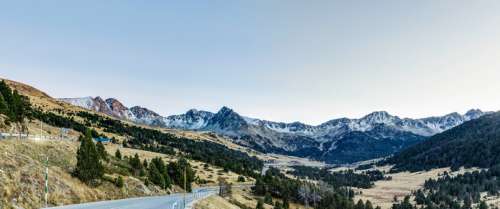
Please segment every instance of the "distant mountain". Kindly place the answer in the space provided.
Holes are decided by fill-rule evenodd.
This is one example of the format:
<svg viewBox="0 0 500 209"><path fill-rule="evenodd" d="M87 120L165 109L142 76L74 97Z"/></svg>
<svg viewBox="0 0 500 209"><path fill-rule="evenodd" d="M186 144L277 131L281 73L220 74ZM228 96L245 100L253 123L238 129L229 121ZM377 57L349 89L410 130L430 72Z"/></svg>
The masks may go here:
<svg viewBox="0 0 500 209"><path fill-rule="evenodd" d="M500 112L485 115L475 120L468 121L460 125L443 132L435 135L424 141L400 152L388 159L386 163L395 164L393 170L406 170L415 171L424 170L441 167L451 167L455 169L462 166L488 168L492 166L500 164Z"/></svg>
<svg viewBox="0 0 500 209"><path fill-rule="evenodd" d="M131 108L126 107L119 101L117 99L111 98L104 100L98 96L97 97L69 98L62 98L58 99L58 100L77 106L87 109L103 113L115 117L119 119L128 120L135 122L142 123L140 124L155 125L153 124L163 125L163 117L156 113L148 109L139 106L135 106Z"/></svg>
<svg viewBox="0 0 500 209"><path fill-rule="evenodd" d="M103 100L99 97L84 97L86 98L59 99L71 104L107 114L114 117L148 125L170 128L214 132L229 137L239 144L264 152L270 152L304 157L308 157L333 163L346 163L386 156L395 153L428 137L452 128L465 122L482 116L486 113L474 108L463 115L456 113L452 113L442 116L417 119L405 118L400 118L383 111L374 112L358 119L343 118L331 120L316 126L304 124L300 122L286 123L256 119L242 116L228 107L223 107L216 113L191 109L184 114L164 117L148 109L136 106L128 109L115 99L109 99Z"/></svg>

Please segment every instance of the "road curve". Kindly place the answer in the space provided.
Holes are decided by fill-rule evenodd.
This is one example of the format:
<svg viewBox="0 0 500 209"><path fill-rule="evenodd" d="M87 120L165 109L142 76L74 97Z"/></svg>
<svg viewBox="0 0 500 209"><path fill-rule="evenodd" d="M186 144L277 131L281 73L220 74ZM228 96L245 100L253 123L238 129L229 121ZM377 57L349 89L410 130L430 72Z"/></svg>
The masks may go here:
<svg viewBox="0 0 500 209"><path fill-rule="evenodd" d="M209 187L205 188L200 188L194 189L192 193L186 193L186 206L183 205L183 200L184 194L176 193L176 194L161 196L135 198L116 200L95 202L71 205L52 207L49 209L177 209L190 208L194 201L202 199L217 193L218 189L217 187Z"/></svg>

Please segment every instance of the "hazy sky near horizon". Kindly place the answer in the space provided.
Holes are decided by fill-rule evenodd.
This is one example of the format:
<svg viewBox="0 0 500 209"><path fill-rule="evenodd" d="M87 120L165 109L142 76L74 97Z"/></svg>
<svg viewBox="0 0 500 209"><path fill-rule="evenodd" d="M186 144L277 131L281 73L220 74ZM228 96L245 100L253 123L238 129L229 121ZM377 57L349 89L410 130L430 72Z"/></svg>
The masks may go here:
<svg viewBox="0 0 500 209"><path fill-rule="evenodd" d="M500 1L418 0L342 1L326 0L304 1L293 0L157 1L117 1L22 1L0 2L0 76L30 84L56 97L75 97L92 96L115 97L128 106L139 105L147 107L163 115L178 114L192 108L214 111L225 105L246 116L284 122L299 121L315 125L336 117L359 117L376 110L384 110L403 117L421 117L444 114L456 111L462 113L471 108L490 110L500 110Z"/></svg>

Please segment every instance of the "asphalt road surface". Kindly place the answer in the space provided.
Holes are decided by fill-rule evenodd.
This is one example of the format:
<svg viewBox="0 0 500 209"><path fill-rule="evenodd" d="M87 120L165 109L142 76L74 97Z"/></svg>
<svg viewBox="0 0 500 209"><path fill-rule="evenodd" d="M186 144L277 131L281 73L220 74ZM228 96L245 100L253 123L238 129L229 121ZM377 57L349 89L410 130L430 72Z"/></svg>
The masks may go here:
<svg viewBox="0 0 500 209"><path fill-rule="evenodd" d="M134 198L118 200L105 201L71 205L55 207L51 207L51 209L176 209L191 208L194 201L202 199L215 194L218 192L218 188L214 187L207 188L200 188L194 189L192 193L188 193L185 195L186 199L186 204L184 207L183 200L184 194L175 194L163 196L159 196L138 198Z"/></svg>

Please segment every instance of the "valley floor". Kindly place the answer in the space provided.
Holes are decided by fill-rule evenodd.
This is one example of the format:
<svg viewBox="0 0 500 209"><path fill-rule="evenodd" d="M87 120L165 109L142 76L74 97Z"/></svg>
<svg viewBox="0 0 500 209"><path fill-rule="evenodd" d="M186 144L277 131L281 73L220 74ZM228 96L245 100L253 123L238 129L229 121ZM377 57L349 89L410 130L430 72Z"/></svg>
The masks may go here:
<svg viewBox="0 0 500 209"><path fill-rule="evenodd" d="M381 206L381 208L386 209L391 208L395 195L400 201L407 195L423 186L424 182L430 178L436 179L442 174L446 171L452 175L463 173L469 171L478 170L473 168L469 169L462 169L453 173L449 168L441 168L439 169L434 169L429 171L415 172L416 173L405 172L390 174L385 175L392 177L392 180L384 180L375 182L374 187L367 189L357 189L355 190L362 193L355 196L355 201L361 199L365 201L369 200L375 205ZM383 167L377 169L388 171L390 167Z"/></svg>

